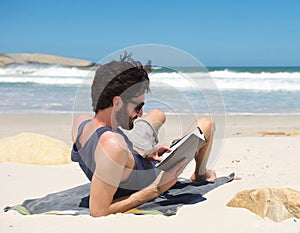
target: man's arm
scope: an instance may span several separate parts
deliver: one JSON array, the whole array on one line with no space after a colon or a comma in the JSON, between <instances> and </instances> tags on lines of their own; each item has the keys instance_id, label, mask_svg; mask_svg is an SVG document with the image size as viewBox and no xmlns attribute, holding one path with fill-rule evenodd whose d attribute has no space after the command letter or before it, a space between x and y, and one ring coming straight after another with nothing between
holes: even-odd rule
<instances>
[{"instance_id":1,"label":"man's arm","mask_svg":"<svg viewBox=\"0 0 300 233\"><path fill-rule=\"evenodd\" d=\"M159 196L160 192L156 185L151 185L144 189L124 198L120 198L119 200L113 201L113 195L116 191L115 186L107 183L101 180L101 179L94 175L92 181L90 197L90 214L95 217L105 216L111 214L124 212L139 205L155 198Z\"/></svg>"},{"instance_id":2,"label":"man's arm","mask_svg":"<svg viewBox=\"0 0 300 233\"><path fill-rule=\"evenodd\" d=\"M112 132L103 133L95 153L96 167L95 173L92 179L90 194L90 214L93 216L98 217L120 212L124 212L159 196L163 192L167 190L176 183L177 177L183 169L186 163L182 162L176 165L174 168L167 172L162 172L156 180L149 186L127 197L114 201L113 197L117 190L119 183L125 178L126 179L130 174L125 174L129 169L125 166L129 166L133 168L134 164L130 164L129 156L132 156L127 149L125 142L119 143L124 139L121 139Z\"/></svg>"},{"instance_id":3,"label":"man's arm","mask_svg":"<svg viewBox=\"0 0 300 233\"><path fill-rule=\"evenodd\" d=\"M125 145L123 138L119 135L115 133L111 132L105 132L100 138L94 155L95 159L96 166L94 174L91 182L90 197L90 212L92 216L102 216L110 214L115 212L111 205L113 201L113 197L118 188L119 184L122 180L124 175L124 171L129 159L129 153L126 149Z\"/></svg>"}]
</instances>

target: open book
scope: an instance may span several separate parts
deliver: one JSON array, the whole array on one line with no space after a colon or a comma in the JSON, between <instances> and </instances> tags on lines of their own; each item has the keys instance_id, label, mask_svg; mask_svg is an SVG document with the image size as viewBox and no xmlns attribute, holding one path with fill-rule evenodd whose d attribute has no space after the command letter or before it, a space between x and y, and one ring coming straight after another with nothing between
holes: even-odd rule
<instances>
[{"instance_id":1,"label":"open book","mask_svg":"<svg viewBox=\"0 0 300 233\"><path fill-rule=\"evenodd\" d=\"M158 168L162 170L166 171L170 169L183 159L187 159L187 163L189 163L203 146L206 144L206 140L204 135L199 127L196 127L193 131L183 137L171 145L172 152L165 152L162 156L163 160L155 165Z\"/></svg>"}]
</instances>

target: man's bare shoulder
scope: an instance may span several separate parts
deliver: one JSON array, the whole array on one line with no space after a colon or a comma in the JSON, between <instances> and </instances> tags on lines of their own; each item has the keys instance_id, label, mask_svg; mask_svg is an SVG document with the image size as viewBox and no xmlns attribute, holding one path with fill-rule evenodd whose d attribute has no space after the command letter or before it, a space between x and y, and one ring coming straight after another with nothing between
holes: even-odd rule
<instances>
[{"instance_id":1,"label":"man's bare shoulder","mask_svg":"<svg viewBox=\"0 0 300 233\"><path fill-rule=\"evenodd\" d=\"M91 118L93 117L87 114L81 114L79 115L75 117L74 116L73 125L73 129L74 127L78 128L79 125L84 121L89 119L93 119Z\"/></svg>"},{"instance_id":2,"label":"man's bare shoulder","mask_svg":"<svg viewBox=\"0 0 300 233\"><path fill-rule=\"evenodd\" d=\"M128 146L127 145L123 137L123 136L118 133L110 131L105 131L99 139L99 142L97 146L97 150L102 152L103 154L103 152L115 161L123 161L127 160L129 152Z\"/></svg>"},{"instance_id":3,"label":"man's bare shoulder","mask_svg":"<svg viewBox=\"0 0 300 233\"><path fill-rule=\"evenodd\" d=\"M89 115L85 114L80 114L82 115L79 115L75 117L74 117L72 129L72 139L74 143L76 137L77 137L78 128L80 124L86 120L92 119L93 118Z\"/></svg>"}]
</instances>

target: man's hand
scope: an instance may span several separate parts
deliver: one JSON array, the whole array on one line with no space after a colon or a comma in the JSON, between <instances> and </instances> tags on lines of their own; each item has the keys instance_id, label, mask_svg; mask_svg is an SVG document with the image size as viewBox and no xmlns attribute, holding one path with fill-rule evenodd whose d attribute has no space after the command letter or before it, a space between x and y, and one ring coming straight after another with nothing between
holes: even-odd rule
<instances>
[{"instance_id":1,"label":"man's hand","mask_svg":"<svg viewBox=\"0 0 300 233\"><path fill-rule=\"evenodd\" d=\"M157 145L159 146L155 146L152 150L150 150L144 153L143 157L148 160L151 161L155 161L160 162L162 160L161 155L165 152L169 152L171 151L171 147L170 149L169 145Z\"/></svg>"}]
</instances>

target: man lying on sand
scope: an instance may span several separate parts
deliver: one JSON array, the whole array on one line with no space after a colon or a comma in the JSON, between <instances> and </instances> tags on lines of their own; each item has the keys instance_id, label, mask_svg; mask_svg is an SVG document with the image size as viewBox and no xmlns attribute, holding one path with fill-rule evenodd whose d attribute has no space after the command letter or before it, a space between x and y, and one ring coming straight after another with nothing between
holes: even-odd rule
<instances>
[{"instance_id":1,"label":"man lying on sand","mask_svg":"<svg viewBox=\"0 0 300 233\"><path fill-rule=\"evenodd\" d=\"M113 61L103 65L96 71L91 90L93 110L96 114L92 117L85 115L80 115L74 121L72 132L73 139L72 160L77 161L91 182L89 205L91 215L96 217L126 211L155 198L169 189L176 183L178 177L186 165L186 160L181 161L170 170L163 172L156 168L153 161L161 161L161 155L166 151L171 151L170 147L166 145L157 145L157 132L165 120L164 114L158 110L153 110L141 118L145 97L145 93L149 91L149 80L148 75L149 65L143 67L140 62L135 61L129 56L125 55L120 61ZM207 144L201 148L195 158L196 164L194 173L191 175L190 182L203 181L214 181L216 177L215 171L207 170L206 165L211 148L214 131L214 124L210 118L200 118L188 129L192 131L197 125L201 128L207 140ZM125 134L119 127L129 131Z\"/></svg>"}]
</instances>

